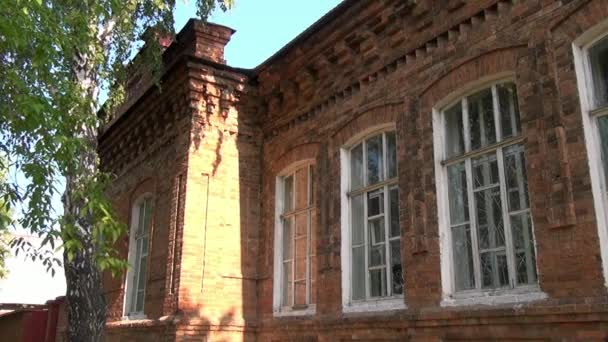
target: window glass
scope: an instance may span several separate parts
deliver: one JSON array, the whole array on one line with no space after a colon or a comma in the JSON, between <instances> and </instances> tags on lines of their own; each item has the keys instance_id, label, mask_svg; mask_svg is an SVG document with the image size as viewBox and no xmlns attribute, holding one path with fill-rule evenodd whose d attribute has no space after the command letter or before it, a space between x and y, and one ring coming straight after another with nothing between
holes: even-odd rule
<instances>
[{"instance_id":1,"label":"window glass","mask_svg":"<svg viewBox=\"0 0 608 342\"><path fill-rule=\"evenodd\" d=\"M385 297L403 294L403 276L401 258L400 228L399 217L399 196L397 184L397 163L396 140L395 132L392 131L374 135L364 140L350 150L351 182L351 192L349 197L351 216L351 275L351 300L364 300L377 297ZM365 184L359 181L359 172L353 169L365 164Z\"/></svg>"},{"instance_id":2,"label":"window glass","mask_svg":"<svg viewBox=\"0 0 608 342\"><path fill-rule=\"evenodd\" d=\"M363 147L361 143L351 150L351 166L350 164L351 170L351 190L356 190L363 186Z\"/></svg>"},{"instance_id":3,"label":"window glass","mask_svg":"<svg viewBox=\"0 0 608 342\"><path fill-rule=\"evenodd\" d=\"M453 273L455 291L475 289L492 289L537 283L534 249L533 226L530 218L526 168L523 145L516 141L506 145L495 145L498 141L496 132L500 130L502 140L519 137L521 131L516 88L512 81L494 85L462 99L459 104L448 108L443 112L448 145L446 166L450 231L452 243ZM460 143L461 131L470 132L470 150L463 154L461 147L453 148ZM516 272L510 277L510 269ZM499 113L493 111L498 107Z\"/></svg>"},{"instance_id":4,"label":"window glass","mask_svg":"<svg viewBox=\"0 0 608 342\"><path fill-rule=\"evenodd\" d=\"M470 145L472 150L487 146L496 142L496 136L494 115L492 93L489 88L467 98L468 104L468 112L470 132Z\"/></svg>"},{"instance_id":5,"label":"window glass","mask_svg":"<svg viewBox=\"0 0 608 342\"><path fill-rule=\"evenodd\" d=\"M608 105L608 37L601 40L589 49L589 56L591 65L594 88L594 107L599 108Z\"/></svg>"},{"instance_id":6,"label":"window glass","mask_svg":"<svg viewBox=\"0 0 608 342\"><path fill-rule=\"evenodd\" d=\"M140 201L136 206L136 213L134 213L136 219L131 230L131 238L130 243L132 243L129 258L129 262L132 268L128 282L126 292L127 296L126 313L128 315L143 313L147 272L148 248L148 235L151 227L152 217L152 200L148 197Z\"/></svg>"},{"instance_id":7,"label":"window glass","mask_svg":"<svg viewBox=\"0 0 608 342\"><path fill-rule=\"evenodd\" d=\"M280 252L282 255L280 275L281 306L296 310L305 308L314 301L315 287L314 276L312 272L316 271L315 262L314 234L315 228L315 209L312 205L314 189L312 187L312 179L313 171L312 166L306 165L298 168L287 176L282 177L283 185L283 211L281 218L282 239Z\"/></svg>"},{"instance_id":8,"label":"window glass","mask_svg":"<svg viewBox=\"0 0 608 342\"><path fill-rule=\"evenodd\" d=\"M446 154L448 158L463 154L465 150L464 139L464 131L462 111L462 107L461 103L459 103L445 111L446 133Z\"/></svg>"},{"instance_id":9,"label":"window glass","mask_svg":"<svg viewBox=\"0 0 608 342\"><path fill-rule=\"evenodd\" d=\"M600 138L601 152L603 168L605 180L605 184L608 184L608 116L602 116L597 119Z\"/></svg>"},{"instance_id":10,"label":"window glass","mask_svg":"<svg viewBox=\"0 0 608 342\"><path fill-rule=\"evenodd\" d=\"M372 185L379 182L383 180L383 151L382 134L366 140L367 152L367 185Z\"/></svg>"},{"instance_id":11,"label":"window glass","mask_svg":"<svg viewBox=\"0 0 608 342\"><path fill-rule=\"evenodd\" d=\"M387 150L387 158L388 178L393 178L397 176L397 165L396 142L396 137L395 132L386 132Z\"/></svg>"},{"instance_id":12,"label":"window glass","mask_svg":"<svg viewBox=\"0 0 608 342\"><path fill-rule=\"evenodd\" d=\"M497 85L497 89L499 100L501 126L502 132L501 130L502 138L504 139L518 135L521 129L520 126L520 119L515 85L512 83L503 84Z\"/></svg>"}]
</instances>

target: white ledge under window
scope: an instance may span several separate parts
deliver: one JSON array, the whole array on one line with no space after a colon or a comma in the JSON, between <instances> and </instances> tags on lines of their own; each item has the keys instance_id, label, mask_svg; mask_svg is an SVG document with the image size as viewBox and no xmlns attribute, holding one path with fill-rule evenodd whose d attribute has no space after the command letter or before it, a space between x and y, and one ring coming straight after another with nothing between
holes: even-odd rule
<instances>
[{"instance_id":1,"label":"white ledge under window","mask_svg":"<svg viewBox=\"0 0 608 342\"><path fill-rule=\"evenodd\" d=\"M373 312L403 310L407 309L407 306L404 302L404 297L396 297L389 299L384 299L361 301L352 302L346 305L343 305L343 312L346 313Z\"/></svg>"},{"instance_id":2,"label":"white ledge under window","mask_svg":"<svg viewBox=\"0 0 608 342\"><path fill-rule=\"evenodd\" d=\"M273 312L273 316L278 317L288 317L307 316L311 316L316 314L316 305L308 305L308 307L303 309L282 308L280 311L275 311Z\"/></svg>"},{"instance_id":3,"label":"white ledge under window","mask_svg":"<svg viewBox=\"0 0 608 342\"><path fill-rule=\"evenodd\" d=\"M147 318L145 314L143 313L132 313L134 314L127 315L122 317L122 320L125 321L134 321L147 320Z\"/></svg>"},{"instance_id":4,"label":"white ledge under window","mask_svg":"<svg viewBox=\"0 0 608 342\"><path fill-rule=\"evenodd\" d=\"M527 286L522 288L512 289L501 289L485 291L465 291L446 296L441 303L442 308L443 307L479 305L489 305L512 304L524 303L542 300L548 298L547 294L541 291L538 286Z\"/></svg>"}]
</instances>

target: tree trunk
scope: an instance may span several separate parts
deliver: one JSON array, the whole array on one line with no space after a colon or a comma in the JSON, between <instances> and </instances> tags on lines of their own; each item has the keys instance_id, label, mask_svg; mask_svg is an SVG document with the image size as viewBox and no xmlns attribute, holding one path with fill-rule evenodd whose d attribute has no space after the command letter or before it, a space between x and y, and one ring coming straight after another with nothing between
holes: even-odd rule
<instances>
[{"instance_id":1,"label":"tree trunk","mask_svg":"<svg viewBox=\"0 0 608 342\"><path fill-rule=\"evenodd\" d=\"M98 172L97 149L97 127L92 127L85 124L80 127L75 127L73 135L85 141L88 146L74 156L76 166L66 177L66 189L63 197L64 205L64 217L67 223L75 228L71 233L77 235L71 238L77 238L82 245L69 260L68 253L64 251L64 263L67 289L66 294L68 317L68 341L73 342L80 342L87 341L96 342L104 340L104 334L107 308L102 283L102 273L96 262L97 242L94 236L94 215L85 208L88 201L83 187L94 179ZM75 55L72 68L75 80L80 86L84 96L95 100L98 91L98 87L93 75L88 53ZM87 111L93 118L96 114L95 102L91 100L89 108L79 108ZM94 48L90 52L94 53Z\"/></svg>"},{"instance_id":2,"label":"tree trunk","mask_svg":"<svg viewBox=\"0 0 608 342\"><path fill-rule=\"evenodd\" d=\"M103 341L103 334L105 326L106 316L106 302L103 292L101 274L98 268L94 263L94 257L91 253L94 249L90 241L83 244L83 248L78 251L70 261L64 253L64 260L67 289L68 331L68 338L70 342L92 341L91 342Z\"/></svg>"}]
</instances>

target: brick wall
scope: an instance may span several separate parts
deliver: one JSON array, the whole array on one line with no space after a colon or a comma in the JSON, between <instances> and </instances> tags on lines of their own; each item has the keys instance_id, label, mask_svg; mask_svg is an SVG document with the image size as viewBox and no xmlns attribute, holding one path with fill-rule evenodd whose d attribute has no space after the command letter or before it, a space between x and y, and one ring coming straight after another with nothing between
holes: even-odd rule
<instances>
[{"instance_id":1,"label":"brick wall","mask_svg":"<svg viewBox=\"0 0 608 342\"><path fill-rule=\"evenodd\" d=\"M148 319L140 322L121 322L124 279L105 279L111 309L108 333L116 340L156 340L365 341L411 340L422 341L459 340L602 340L608 338L608 307L572 51L572 40L608 16L608 3L601 0L490 0L346 1L312 29L252 72L222 65L221 49L227 40L209 51L207 41L192 39L208 32L191 23L180 37L191 37L169 47L166 57L169 67L161 93L152 88L108 129L101 140L102 165L119 175L110 190L120 214L128 223L132 201L142 190L155 193L155 212L145 311ZM441 308L442 286L432 120L433 106L477 81L496 75L512 75L517 87L527 165L540 287L548 298L534 303ZM352 137L380 123L394 123L397 130L399 199L406 310L355 314L342 312L341 257L340 148ZM273 312L273 282L275 178L280 171L301 159L315 159L317 286L316 315L304 317L274 317ZM217 27L217 35L229 35L225 28Z\"/></svg>"}]
</instances>

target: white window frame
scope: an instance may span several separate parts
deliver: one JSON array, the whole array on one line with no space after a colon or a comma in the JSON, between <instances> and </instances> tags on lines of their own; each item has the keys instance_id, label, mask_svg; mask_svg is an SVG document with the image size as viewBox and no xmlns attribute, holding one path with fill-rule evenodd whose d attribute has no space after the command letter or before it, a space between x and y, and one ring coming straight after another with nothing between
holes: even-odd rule
<instances>
[{"instance_id":1,"label":"white window frame","mask_svg":"<svg viewBox=\"0 0 608 342\"><path fill-rule=\"evenodd\" d=\"M579 36L572 44L582 117L584 136L587 149L589 169L596 216L602 266L604 278L604 285L608 288L608 187L604 175L604 167L602 163L602 155L599 131L597 121L597 117L608 115L608 105L598 109L594 108L594 86L589 58L589 49L602 39L608 37L608 20L607 18Z\"/></svg>"},{"instance_id":2,"label":"white window frame","mask_svg":"<svg viewBox=\"0 0 608 342\"><path fill-rule=\"evenodd\" d=\"M499 73L494 75L482 78L477 81L465 86L461 90L451 94L436 104L432 111L433 138L438 216L442 291L442 297L441 306L489 305L535 301L547 298L546 294L542 292L538 283L507 288L487 289L476 289L460 291L456 291L454 269L452 239L450 222L447 167L444 165L444 161L449 159L446 152L446 127L444 111L450 108L467 97L485 89L491 88L495 92L495 85L507 82L516 83L513 73ZM499 133L495 138L498 142L492 145L498 148L497 157L502 183L504 179L504 170L503 159L498 154L502 151L499 147L510 146L522 140L521 136L501 141ZM507 205L504 186L501 186L501 201L503 208ZM506 242L512 239L506 235L511 233L507 226L509 219L504 221ZM506 243L505 247L507 255L513 253L510 243ZM480 273L475 271L476 283L480 285ZM480 257L473 250L474 264L479 263L475 260ZM510 277L516 276L510 265L509 272ZM495 121L500 124L497 111L495 110ZM536 252L536 241L533 228L532 235ZM464 140L467 145L467 131L465 127ZM495 98L496 94L493 94L493 105L497 106ZM478 243L471 235L471 244ZM472 186L470 178L467 182L468 188ZM469 197L469 207L474 203ZM466 191L470 198L470 189ZM475 226L471 224L471 231ZM536 267L538 282L538 268ZM479 150L484 151L485 147Z\"/></svg>"},{"instance_id":3,"label":"white window frame","mask_svg":"<svg viewBox=\"0 0 608 342\"><path fill-rule=\"evenodd\" d=\"M123 319L128 320L134 320L147 319L144 313L145 309L145 301L147 282L149 273L150 257L149 259L150 251L151 239L150 239L152 227L154 223L154 199L152 193L145 193L138 198L133 204L131 212L131 222L129 230L128 262L129 266L125 280L123 310ZM140 206L145 200L150 200L151 212L150 225L147 232L148 243L146 256L147 258L147 263L143 295L144 300L141 311L130 311L132 301L135 295L136 297L137 285L132 281L139 278L138 270L139 260L136 260L136 247L137 249L136 231L139 225ZM139 258L143 257L140 254Z\"/></svg>"},{"instance_id":4,"label":"white window frame","mask_svg":"<svg viewBox=\"0 0 608 342\"><path fill-rule=\"evenodd\" d=\"M284 180L286 177L293 176L292 205L295 205L296 187L296 171L308 166L308 173L310 183L314 175L315 159L305 159L291 165L277 175L275 183L275 207L274 252L273 293L273 314L275 317L288 316L307 316L316 314L316 303L310 303L311 289L311 262L310 258L315 255L314 250L314 246L311 246L312 236L315 232L311 232L312 222L308 221L308 228L307 249L309 253L306 266L307 272L306 278L307 290L307 307L303 309L295 309L292 307L282 305L283 250L283 220L282 216L285 208L284 197ZM315 212L316 201L314 201L314 188L308 183L308 198L313 198L311 205L313 216L315 216ZM292 230L295 233L295 215ZM318 285L318 275L314 276ZM295 267L293 267L291 272L295 272ZM316 219L315 217L311 217L308 219ZM291 248L296 248L294 244ZM310 210L311 208L306 208L306 210ZM312 185L314 187L314 181Z\"/></svg>"},{"instance_id":5,"label":"white window frame","mask_svg":"<svg viewBox=\"0 0 608 342\"><path fill-rule=\"evenodd\" d=\"M351 149L366 139L382 133L392 131L396 132L396 127L394 123L389 123L368 128L348 140L342 147L340 153L341 177L341 260L342 282L342 309L344 313L369 312L399 310L407 309L404 298L404 294L395 295L383 298L377 298L362 300L351 300L352 283L351 266L352 253L351 244L351 208L349 195L351 182L350 153ZM385 214L390 207L386 205L389 196L389 192L385 192ZM398 189L398 174L397 177L397 182L384 186L383 189L389 189L396 184ZM389 272L387 272L387 286L391 285ZM390 246L390 239L388 234L386 237L386 245ZM386 172L387 160L384 155L384 172ZM403 244L403 236L400 236L401 248ZM402 274L405 279L405 274L402 263ZM366 272L366 280L369 276L367 270ZM370 291L366 285L366 292ZM383 149L386 154L386 147ZM368 256L366 252L366 261ZM365 216L367 219L367 212Z\"/></svg>"}]
</instances>

